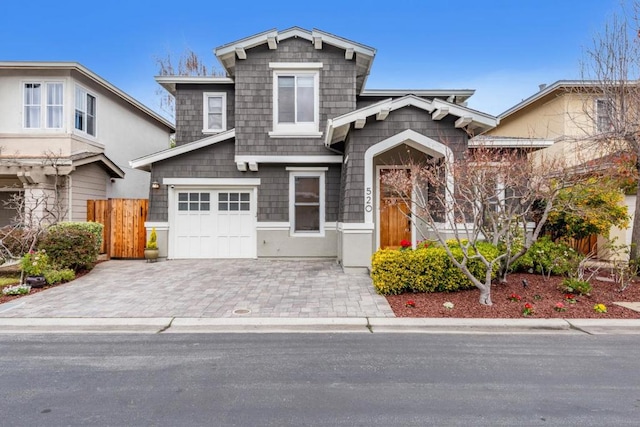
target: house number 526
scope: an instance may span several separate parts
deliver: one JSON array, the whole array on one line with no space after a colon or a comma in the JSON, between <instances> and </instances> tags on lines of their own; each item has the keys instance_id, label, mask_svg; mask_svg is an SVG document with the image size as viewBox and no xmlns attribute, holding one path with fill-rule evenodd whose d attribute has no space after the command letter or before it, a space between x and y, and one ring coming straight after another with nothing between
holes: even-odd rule
<instances>
[{"instance_id":1,"label":"house number 526","mask_svg":"<svg viewBox=\"0 0 640 427\"><path fill-rule=\"evenodd\" d=\"M367 212L371 212L373 208L372 205L372 191L371 187L367 187L365 191L365 211Z\"/></svg>"}]
</instances>

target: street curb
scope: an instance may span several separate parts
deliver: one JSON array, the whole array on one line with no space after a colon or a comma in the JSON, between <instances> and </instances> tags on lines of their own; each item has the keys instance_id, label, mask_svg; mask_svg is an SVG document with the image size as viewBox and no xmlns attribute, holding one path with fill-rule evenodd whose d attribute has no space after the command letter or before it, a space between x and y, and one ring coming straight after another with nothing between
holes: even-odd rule
<instances>
[{"instance_id":1,"label":"street curb","mask_svg":"<svg viewBox=\"0 0 640 427\"><path fill-rule=\"evenodd\" d=\"M169 326L172 318L165 318L0 318L0 333L158 333Z\"/></svg>"},{"instance_id":2,"label":"street curb","mask_svg":"<svg viewBox=\"0 0 640 427\"><path fill-rule=\"evenodd\" d=\"M157 318L0 318L0 334L43 333L295 333L454 333L461 334L542 333L633 334L640 334L640 319L530 319L434 318L368 318L360 317L326 318L184 318L159 317Z\"/></svg>"},{"instance_id":3,"label":"street curb","mask_svg":"<svg viewBox=\"0 0 640 427\"><path fill-rule=\"evenodd\" d=\"M574 329L580 330L586 333L595 335L604 334L640 334L640 319L612 319L608 320L594 319L565 319Z\"/></svg>"},{"instance_id":4,"label":"street curb","mask_svg":"<svg viewBox=\"0 0 640 427\"><path fill-rule=\"evenodd\" d=\"M403 332L422 333L501 333L528 332L547 333L553 331L570 331L570 326L564 319L500 319L468 318L395 318L391 319L381 318L369 318L370 328L375 333Z\"/></svg>"},{"instance_id":5,"label":"street curb","mask_svg":"<svg viewBox=\"0 0 640 427\"><path fill-rule=\"evenodd\" d=\"M368 333L366 318L175 318L168 329L162 333L325 333L329 332L342 333L351 333L355 332Z\"/></svg>"}]
</instances>

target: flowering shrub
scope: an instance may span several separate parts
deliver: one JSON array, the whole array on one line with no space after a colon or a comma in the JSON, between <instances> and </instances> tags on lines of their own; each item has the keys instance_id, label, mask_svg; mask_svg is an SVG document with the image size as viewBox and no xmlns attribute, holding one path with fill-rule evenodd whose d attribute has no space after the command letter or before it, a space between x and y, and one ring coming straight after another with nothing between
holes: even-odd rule
<instances>
[{"instance_id":1,"label":"flowering shrub","mask_svg":"<svg viewBox=\"0 0 640 427\"><path fill-rule=\"evenodd\" d=\"M509 300L513 302L517 302L521 300L521 296L515 293L512 293L508 298Z\"/></svg>"},{"instance_id":2,"label":"flowering shrub","mask_svg":"<svg viewBox=\"0 0 640 427\"><path fill-rule=\"evenodd\" d=\"M28 294L30 292L31 286L26 285L22 284L18 284L20 285L10 286L4 287L2 290L2 294L7 296L20 295Z\"/></svg>"},{"instance_id":3,"label":"flowering shrub","mask_svg":"<svg viewBox=\"0 0 640 427\"><path fill-rule=\"evenodd\" d=\"M514 271L524 271L535 272L539 274L565 275L575 269L583 256L567 245L563 243L556 243L546 236L538 239L523 256L518 259L510 268Z\"/></svg>"},{"instance_id":4,"label":"flowering shrub","mask_svg":"<svg viewBox=\"0 0 640 427\"><path fill-rule=\"evenodd\" d=\"M21 266L22 270L26 276L40 276L44 275L45 271L50 268L50 264L49 257L45 250L40 250L36 252L32 251L24 255L21 260Z\"/></svg>"},{"instance_id":5,"label":"flowering shrub","mask_svg":"<svg viewBox=\"0 0 640 427\"><path fill-rule=\"evenodd\" d=\"M454 308L454 304L451 302L445 302L444 304L443 302L443 307L447 309L452 309Z\"/></svg>"},{"instance_id":6,"label":"flowering shrub","mask_svg":"<svg viewBox=\"0 0 640 427\"><path fill-rule=\"evenodd\" d=\"M555 311L562 312L566 311L567 309L563 302L559 302L555 304L554 309Z\"/></svg>"},{"instance_id":7,"label":"flowering shrub","mask_svg":"<svg viewBox=\"0 0 640 427\"><path fill-rule=\"evenodd\" d=\"M526 317L530 316L534 314L534 308L532 304L530 303L526 303L523 308L522 314Z\"/></svg>"},{"instance_id":8,"label":"flowering shrub","mask_svg":"<svg viewBox=\"0 0 640 427\"><path fill-rule=\"evenodd\" d=\"M415 308L416 305L414 300L408 300L406 303L406 307Z\"/></svg>"},{"instance_id":9,"label":"flowering shrub","mask_svg":"<svg viewBox=\"0 0 640 427\"><path fill-rule=\"evenodd\" d=\"M594 311L598 313L606 313L607 311L607 307L603 304L599 303L594 305Z\"/></svg>"}]
</instances>

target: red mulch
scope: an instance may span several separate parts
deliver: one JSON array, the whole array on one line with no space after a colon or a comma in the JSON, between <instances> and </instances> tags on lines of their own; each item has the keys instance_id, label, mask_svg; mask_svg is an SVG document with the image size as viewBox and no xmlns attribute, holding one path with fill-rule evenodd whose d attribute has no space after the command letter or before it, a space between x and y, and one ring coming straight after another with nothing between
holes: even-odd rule
<instances>
[{"instance_id":1,"label":"red mulch","mask_svg":"<svg viewBox=\"0 0 640 427\"><path fill-rule=\"evenodd\" d=\"M558 286L562 281L562 277L552 277L547 279L540 275L518 273L509 275L506 284L493 284L491 292L493 306L484 306L479 303L479 290L475 289L451 293L408 293L386 297L397 317L466 318L523 318L522 311L525 303L531 303L534 308L533 318L594 318L617 319L640 319L640 313L614 304L612 302L640 302L640 282L636 280L625 290L621 292L615 283L591 279L593 289L589 296L575 296L577 301L574 305L564 301L565 293L559 290ZM604 304L607 308L607 313L596 313L593 308L595 304ZM559 302L563 302L567 310L563 312L555 311L554 306ZM521 297L520 302L513 302L508 299L513 292ZM454 303L454 309L448 309L442 306L446 301ZM415 301L415 308L406 306L409 300ZM528 283L526 288L522 283L524 278Z\"/></svg>"}]
</instances>

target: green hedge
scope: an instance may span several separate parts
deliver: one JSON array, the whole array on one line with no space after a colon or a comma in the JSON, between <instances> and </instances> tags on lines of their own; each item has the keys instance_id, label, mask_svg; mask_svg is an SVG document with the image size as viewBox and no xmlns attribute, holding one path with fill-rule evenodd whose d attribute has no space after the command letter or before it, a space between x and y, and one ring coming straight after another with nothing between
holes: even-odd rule
<instances>
[{"instance_id":1,"label":"green hedge","mask_svg":"<svg viewBox=\"0 0 640 427\"><path fill-rule=\"evenodd\" d=\"M103 238L103 231L104 225L100 223L94 222L60 222L48 228L48 232L57 232L58 230L71 228L76 229L83 230L92 233L96 238L96 242L97 250L99 251L102 244Z\"/></svg>"},{"instance_id":2,"label":"green hedge","mask_svg":"<svg viewBox=\"0 0 640 427\"><path fill-rule=\"evenodd\" d=\"M64 223L64 225L58 225L50 227L45 235L41 240L39 244L39 249L45 251L49 258L50 263L54 268L59 270L66 269L71 269L75 272L92 269L97 261L99 246L97 243L97 234L93 231L89 231L88 223Z\"/></svg>"},{"instance_id":3,"label":"green hedge","mask_svg":"<svg viewBox=\"0 0 640 427\"><path fill-rule=\"evenodd\" d=\"M523 256L518 259L510 267L511 271L522 272L534 272L540 274L549 274L550 271L552 275L567 275L576 268L583 256L575 250L562 242L553 242L549 237L545 236L538 239Z\"/></svg>"},{"instance_id":4,"label":"green hedge","mask_svg":"<svg viewBox=\"0 0 640 427\"><path fill-rule=\"evenodd\" d=\"M466 289L474 288L473 283L452 263L443 247L437 246L431 246L415 250L379 250L373 255L371 275L375 289L378 293L387 295L408 292L451 292ZM481 253L489 260L495 259L499 254L499 250L488 242L478 242L477 246ZM486 269L480 260L475 259L469 261L467 265L472 274L483 282ZM462 250L458 244L450 243L449 246L457 260L462 260L463 256ZM493 273L494 277L499 267L496 265Z\"/></svg>"}]
</instances>

